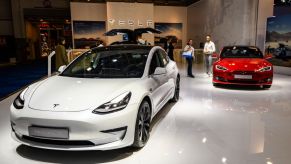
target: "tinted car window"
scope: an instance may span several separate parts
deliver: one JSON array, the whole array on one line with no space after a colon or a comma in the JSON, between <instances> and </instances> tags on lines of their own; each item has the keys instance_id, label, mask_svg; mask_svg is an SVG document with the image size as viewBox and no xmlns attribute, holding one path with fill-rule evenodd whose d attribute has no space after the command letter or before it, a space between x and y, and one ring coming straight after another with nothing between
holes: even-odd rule
<instances>
[{"instance_id":1,"label":"tinted car window","mask_svg":"<svg viewBox=\"0 0 291 164\"><path fill-rule=\"evenodd\" d=\"M169 62L169 58L166 52L162 50L159 50L159 53L164 64L165 65L167 65Z\"/></svg>"},{"instance_id":2,"label":"tinted car window","mask_svg":"<svg viewBox=\"0 0 291 164\"><path fill-rule=\"evenodd\" d=\"M227 47L223 48L223 49L221 53L221 57L224 58L263 58L263 54L262 53L258 48L254 47L239 47L233 46L231 47Z\"/></svg>"},{"instance_id":3,"label":"tinted car window","mask_svg":"<svg viewBox=\"0 0 291 164\"><path fill-rule=\"evenodd\" d=\"M160 67L160 62L158 57L158 53L156 51L153 55L151 62L149 71L149 75L153 74L156 68L159 67Z\"/></svg>"},{"instance_id":4,"label":"tinted car window","mask_svg":"<svg viewBox=\"0 0 291 164\"><path fill-rule=\"evenodd\" d=\"M140 78L143 74L148 55L149 50L141 49L134 49L132 50L113 50L105 51L92 50L87 52L82 55L71 64L68 67L61 75L62 76L76 77L85 78Z\"/></svg>"}]
</instances>

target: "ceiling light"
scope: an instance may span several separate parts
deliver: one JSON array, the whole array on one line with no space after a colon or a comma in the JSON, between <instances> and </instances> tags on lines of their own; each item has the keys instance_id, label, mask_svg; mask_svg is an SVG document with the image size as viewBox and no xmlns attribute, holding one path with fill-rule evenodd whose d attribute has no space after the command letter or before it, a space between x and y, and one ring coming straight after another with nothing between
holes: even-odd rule
<instances>
[{"instance_id":1,"label":"ceiling light","mask_svg":"<svg viewBox=\"0 0 291 164\"><path fill-rule=\"evenodd\" d=\"M221 163L226 163L227 159L228 158L223 157L221 161L223 162Z\"/></svg>"},{"instance_id":2,"label":"ceiling light","mask_svg":"<svg viewBox=\"0 0 291 164\"><path fill-rule=\"evenodd\" d=\"M268 161L267 164L274 164L272 162Z\"/></svg>"}]
</instances>

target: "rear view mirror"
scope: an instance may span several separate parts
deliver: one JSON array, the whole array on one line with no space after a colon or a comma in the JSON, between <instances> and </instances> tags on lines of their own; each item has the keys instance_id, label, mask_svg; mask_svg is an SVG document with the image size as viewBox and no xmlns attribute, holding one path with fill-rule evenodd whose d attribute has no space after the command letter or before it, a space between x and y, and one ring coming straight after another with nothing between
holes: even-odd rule
<instances>
[{"instance_id":1,"label":"rear view mirror","mask_svg":"<svg viewBox=\"0 0 291 164\"><path fill-rule=\"evenodd\" d=\"M272 58L274 56L271 54L266 54L263 56L265 57L263 58L267 60Z\"/></svg>"},{"instance_id":2,"label":"rear view mirror","mask_svg":"<svg viewBox=\"0 0 291 164\"><path fill-rule=\"evenodd\" d=\"M219 58L219 55L217 53L213 53L212 56L212 58Z\"/></svg>"},{"instance_id":3,"label":"rear view mirror","mask_svg":"<svg viewBox=\"0 0 291 164\"><path fill-rule=\"evenodd\" d=\"M59 67L58 72L61 73L66 69L66 65L63 65Z\"/></svg>"},{"instance_id":4,"label":"rear view mirror","mask_svg":"<svg viewBox=\"0 0 291 164\"><path fill-rule=\"evenodd\" d=\"M159 75L166 74L166 68L158 67L155 69L154 75Z\"/></svg>"}]
</instances>

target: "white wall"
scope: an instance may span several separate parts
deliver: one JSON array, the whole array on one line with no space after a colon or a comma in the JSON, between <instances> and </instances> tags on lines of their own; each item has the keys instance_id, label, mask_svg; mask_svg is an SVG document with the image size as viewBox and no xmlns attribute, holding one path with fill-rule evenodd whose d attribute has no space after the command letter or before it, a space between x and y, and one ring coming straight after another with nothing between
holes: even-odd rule
<instances>
[{"instance_id":1,"label":"white wall","mask_svg":"<svg viewBox=\"0 0 291 164\"><path fill-rule=\"evenodd\" d=\"M188 36L192 38L194 42L194 46L198 47L200 42L205 42L205 36L208 34L212 35L212 39L216 44L218 50L227 45L237 44L246 45L255 45L256 9L256 1L252 0L202 0L188 7Z\"/></svg>"},{"instance_id":2,"label":"white wall","mask_svg":"<svg viewBox=\"0 0 291 164\"><path fill-rule=\"evenodd\" d=\"M187 41L189 38L187 35L187 29L188 25L187 18L187 7L180 7L162 6L154 6L154 22L161 23L181 23L183 24L182 35L183 47L185 46Z\"/></svg>"}]
</instances>

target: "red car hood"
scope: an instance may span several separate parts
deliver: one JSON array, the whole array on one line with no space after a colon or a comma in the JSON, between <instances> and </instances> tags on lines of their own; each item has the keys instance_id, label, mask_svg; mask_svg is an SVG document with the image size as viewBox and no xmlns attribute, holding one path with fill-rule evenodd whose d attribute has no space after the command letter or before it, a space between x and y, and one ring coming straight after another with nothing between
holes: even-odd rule
<instances>
[{"instance_id":1,"label":"red car hood","mask_svg":"<svg viewBox=\"0 0 291 164\"><path fill-rule=\"evenodd\" d=\"M273 65L264 59L256 58L225 58L218 61L217 64L227 68L229 70L236 70L247 71L251 71L259 69L263 67L270 66L272 66Z\"/></svg>"}]
</instances>

